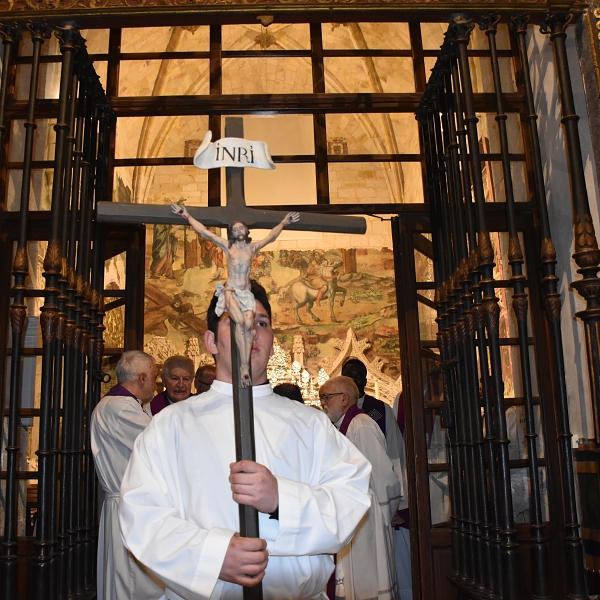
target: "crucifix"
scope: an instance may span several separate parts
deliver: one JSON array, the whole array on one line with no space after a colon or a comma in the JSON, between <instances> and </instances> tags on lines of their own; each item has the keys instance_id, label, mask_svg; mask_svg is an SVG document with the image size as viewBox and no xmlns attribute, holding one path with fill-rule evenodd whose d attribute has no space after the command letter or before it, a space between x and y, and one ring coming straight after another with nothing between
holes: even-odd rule
<instances>
[{"instance_id":1,"label":"crucifix","mask_svg":"<svg viewBox=\"0 0 600 600\"><path fill-rule=\"evenodd\" d=\"M163 223L181 224L183 218L190 219L197 232L206 237L206 226L230 227L233 245L239 242L240 252L244 252L243 238L247 236L249 227L272 229L271 233L261 242L245 245L261 247L274 240L285 225L288 229L342 233L366 233L366 223L363 217L335 216L311 213L290 213L281 221L281 212L255 209L246 207L244 193L244 168L250 166L261 168L274 168L265 145L243 141L243 118L231 118L226 119L225 138L210 145L210 133L206 136L194 159L194 164L200 168L226 167L227 206L223 207L191 208L187 209L180 206L142 205L98 202L98 221L126 223ZM243 335L236 335L236 327L244 327L244 319L249 313L243 300L237 299L232 309L241 308L242 319L237 319L230 313L231 323L232 375L234 415L236 443L236 460L255 460L253 405L249 356L245 353ZM259 538L258 511L251 506L239 505L240 519L240 536ZM244 589L244 600L262 600L262 585ZM231 247L224 246L225 240L219 242L228 255L228 283L233 279L234 285L238 278L235 272L232 278ZM248 279L251 256L243 256L239 262L248 261L247 272L244 264L243 279ZM230 300L224 299L224 310L228 311ZM245 231L232 231L240 224ZM220 290L223 295L227 292L227 284Z\"/></svg>"}]
</instances>

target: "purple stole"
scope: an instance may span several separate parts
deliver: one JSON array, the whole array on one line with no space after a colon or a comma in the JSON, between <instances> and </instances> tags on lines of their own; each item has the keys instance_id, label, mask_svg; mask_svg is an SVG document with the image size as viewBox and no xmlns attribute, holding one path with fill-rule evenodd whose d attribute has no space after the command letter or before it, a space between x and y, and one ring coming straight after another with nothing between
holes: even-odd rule
<instances>
[{"instance_id":1,"label":"purple stole","mask_svg":"<svg viewBox=\"0 0 600 600\"><path fill-rule=\"evenodd\" d=\"M386 415L384 402L373 397L365 394L362 409L369 416L377 423L384 435L384 438L386 435Z\"/></svg>"},{"instance_id":2,"label":"purple stole","mask_svg":"<svg viewBox=\"0 0 600 600\"><path fill-rule=\"evenodd\" d=\"M120 396L131 397L135 399L139 402L136 396L120 384L117 384L109 390L104 396Z\"/></svg>"},{"instance_id":3,"label":"purple stole","mask_svg":"<svg viewBox=\"0 0 600 600\"><path fill-rule=\"evenodd\" d=\"M167 395L166 390L165 390L154 397L150 404L151 411L153 416L165 408L170 405Z\"/></svg>"},{"instance_id":4,"label":"purple stole","mask_svg":"<svg viewBox=\"0 0 600 600\"><path fill-rule=\"evenodd\" d=\"M354 417L360 414L365 414L365 411L355 404L350 407L346 413L345 412L344 418L340 426L339 431L345 436L347 432L349 426Z\"/></svg>"}]
</instances>

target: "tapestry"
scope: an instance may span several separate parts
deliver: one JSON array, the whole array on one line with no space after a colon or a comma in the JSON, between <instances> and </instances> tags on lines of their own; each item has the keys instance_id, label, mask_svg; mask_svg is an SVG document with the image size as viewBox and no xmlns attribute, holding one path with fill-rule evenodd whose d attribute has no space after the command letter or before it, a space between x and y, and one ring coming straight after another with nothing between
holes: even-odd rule
<instances>
[{"instance_id":1,"label":"tapestry","mask_svg":"<svg viewBox=\"0 0 600 600\"><path fill-rule=\"evenodd\" d=\"M393 254L389 247L373 248L369 247L302 250L268 250L257 253L250 276L266 288L271 303L277 352L283 351L306 370L317 385L321 369L330 375L343 349L352 354L352 343L359 354L364 354L388 383L396 382L400 375L399 344ZM217 282L226 280L226 263L222 251L212 243L199 237L189 227L159 224L147 227L145 298L145 347L160 361L174 353L188 354L198 365L212 361L204 345L204 333L206 329L206 312Z\"/></svg>"}]
</instances>

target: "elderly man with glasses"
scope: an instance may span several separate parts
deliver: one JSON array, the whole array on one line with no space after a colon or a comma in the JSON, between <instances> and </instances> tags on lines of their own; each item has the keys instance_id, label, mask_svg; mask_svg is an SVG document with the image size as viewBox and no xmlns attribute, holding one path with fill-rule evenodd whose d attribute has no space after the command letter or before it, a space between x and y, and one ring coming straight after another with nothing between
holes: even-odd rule
<instances>
[{"instance_id":1,"label":"elderly man with glasses","mask_svg":"<svg viewBox=\"0 0 600 600\"><path fill-rule=\"evenodd\" d=\"M385 438L379 426L357 405L359 391L352 378L341 376L329 379L320 389L319 393L323 410L332 422L362 453L370 462L372 466L369 489L371 507L360 523L353 540L337 554L335 596L353 600L373 599L384 600L399 600L395 561L394 534L391 523L400 502L401 489L399 480L387 455Z\"/></svg>"}]
</instances>

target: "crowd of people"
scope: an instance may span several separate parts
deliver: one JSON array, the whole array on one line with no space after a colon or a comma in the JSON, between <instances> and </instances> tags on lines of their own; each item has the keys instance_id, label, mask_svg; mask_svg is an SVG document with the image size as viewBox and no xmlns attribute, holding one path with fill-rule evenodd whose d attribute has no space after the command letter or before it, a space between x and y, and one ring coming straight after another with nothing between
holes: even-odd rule
<instances>
[{"instance_id":1,"label":"crowd of people","mask_svg":"<svg viewBox=\"0 0 600 600\"><path fill-rule=\"evenodd\" d=\"M398 422L403 423L402 403L397 415L389 405L365 393L367 369L359 359L350 357L344 362L340 376L330 378L319 390L322 411L304 405L300 388L284 383L272 389L267 379L267 364L273 350L271 311L267 293L254 281L251 288L256 301L251 357L256 461L236 461L233 404L230 320L227 311L218 316L216 295L208 308L205 345L216 361L195 371L193 362L185 356L172 356L163 363L161 377L164 391L156 395L157 361L142 351L124 352L116 368L117 383L97 405L91 419L91 442L96 468L104 496L98 544L98 600L122 600L242 598L244 588L262 583L263 597L270 600L299 599L395 600L411 598L410 559L407 531L408 496L404 442ZM258 511L260 539L239 536L239 504L251 505Z\"/></svg>"}]
</instances>

